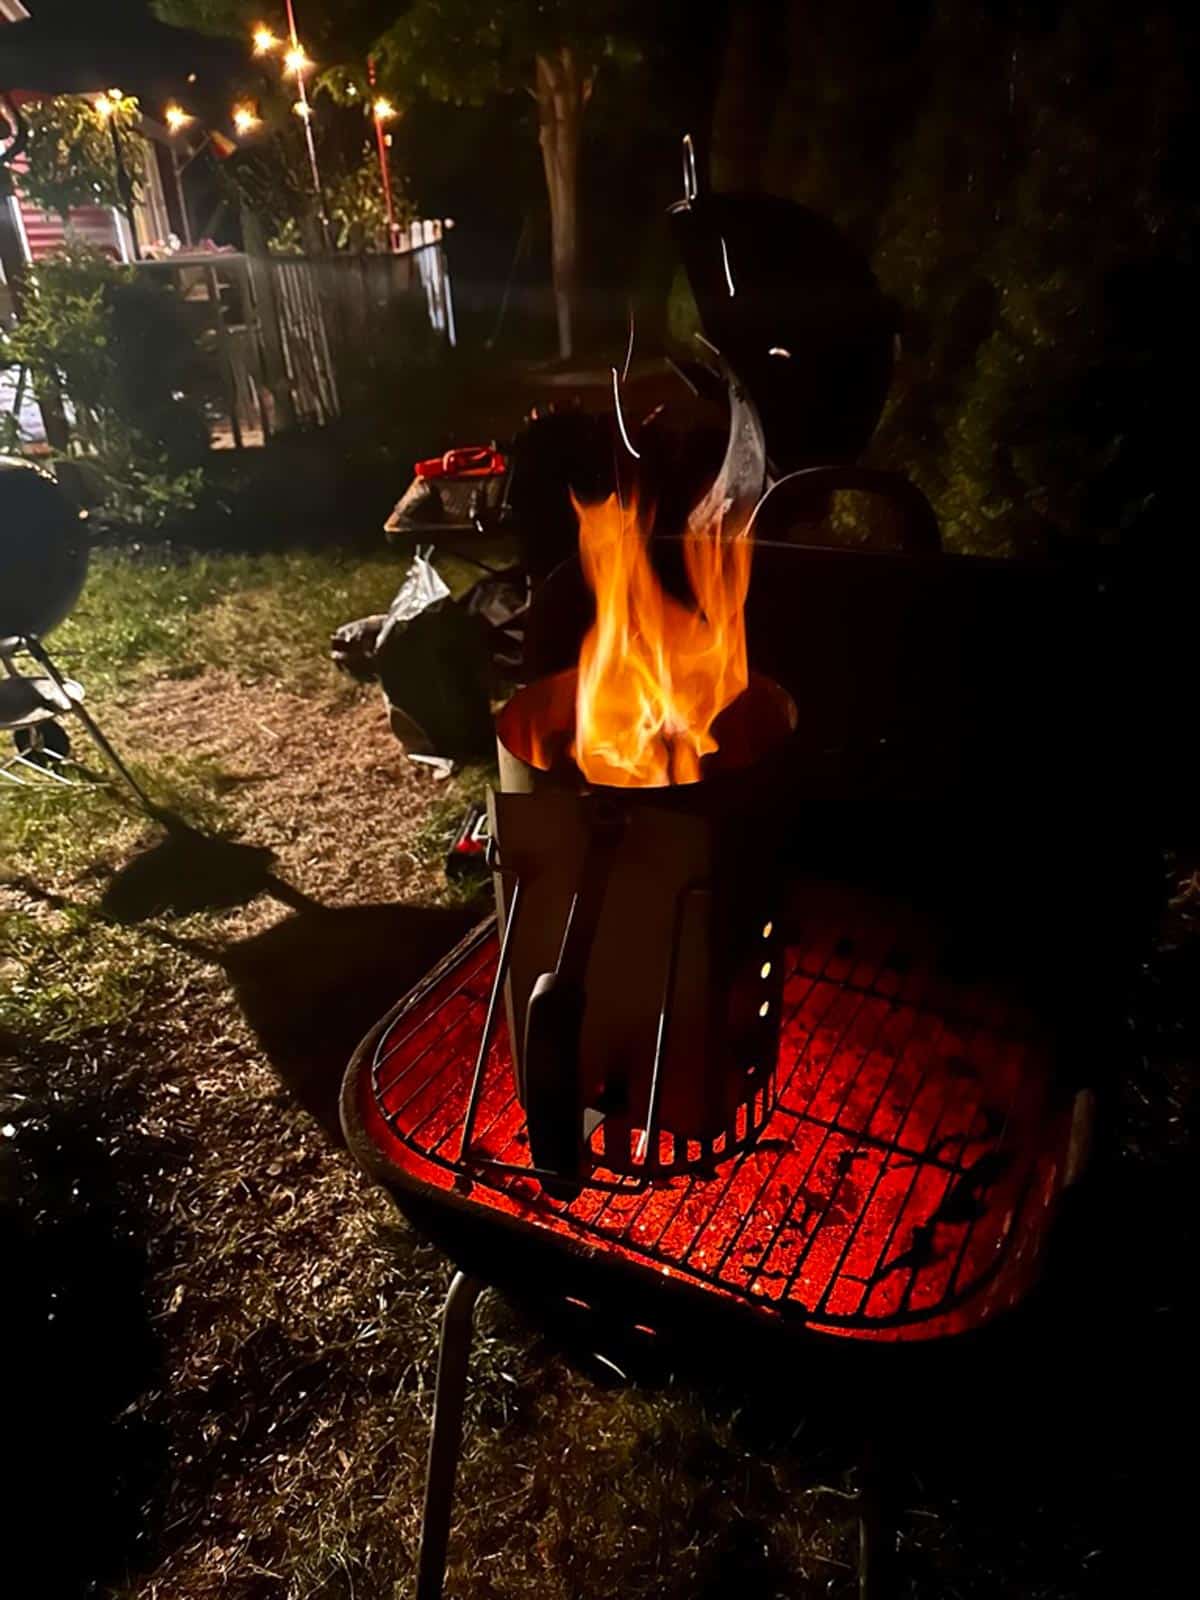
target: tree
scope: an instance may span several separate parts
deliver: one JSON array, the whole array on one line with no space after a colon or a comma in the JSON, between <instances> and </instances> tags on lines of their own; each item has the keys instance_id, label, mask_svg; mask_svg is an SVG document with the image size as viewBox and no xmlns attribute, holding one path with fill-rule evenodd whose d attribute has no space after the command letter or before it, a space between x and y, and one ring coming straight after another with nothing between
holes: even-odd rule
<instances>
[{"instance_id":1,"label":"tree","mask_svg":"<svg viewBox=\"0 0 1200 1600\"><path fill-rule=\"evenodd\" d=\"M860 242L899 312L903 353L871 457L913 477L935 504L949 546L985 555L1059 546L1070 535L1114 539L1186 518L1176 463L1187 459L1185 373L1193 315L1187 289L1200 218L1189 150L1196 132L1194 22L1165 0L1132 9L1115 1L939 0L914 8L851 0L818 14L811 6L754 0L756 9L780 20L765 55L783 60L783 85L773 92L760 58L729 52L726 71L737 79L752 70L754 95L775 98L766 149L727 181L758 182L830 216ZM718 126L713 144L726 169L744 155L738 129ZM746 103L746 89L736 80L722 96L732 110Z\"/></svg>"},{"instance_id":2,"label":"tree","mask_svg":"<svg viewBox=\"0 0 1200 1600\"><path fill-rule=\"evenodd\" d=\"M397 0L304 0L298 7L299 38L316 69L305 78L311 104L320 87L328 88L340 111L327 101L310 122L321 176L322 206L330 228L321 228L303 122L295 115L296 79L283 69L282 53L287 41L286 18L280 0L150 0L157 16L167 23L241 41L246 49L245 71L237 85L237 96L253 103L260 120L256 130L220 168L219 175L235 204L243 200L254 212L266 236L291 249L386 249L386 217L374 140L363 141L370 128L366 65L369 42L397 8ZM395 217L402 223L409 214L406 178L389 153L388 166ZM277 46L259 56L252 54L252 35L262 26L273 32Z\"/></svg>"},{"instance_id":3,"label":"tree","mask_svg":"<svg viewBox=\"0 0 1200 1600\"><path fill-rule=\"evenodd\" d=\"M527 92L535 102L550 216L552 280L560 357L573 355L579 262L579 155L584 116L601 66L626 64L638 56L631 42L629 7L619 4L573 4L568 0L520 0L506 5L494 0L417 0L375 43L385 88L400 98L424 92L440 100L477 105L492 93Z\"/></svg>"},{"instance_id":4,"label":"tree","mask_svg":"<svg viewBox=\"0 0 1200 1600\"><path fill-rule=\"evenodd\" d=\"M122 192L116 161L114 130L120 142L121 158L134 195L142 180L142 141L136 136L141 114L136 101L128 96L107 103L107 114L102 116L94 101L83 96L60 96L26 104L21 112L29 130L25 169L20 176L21 190L34 205L66 218L72 208L91 205L126 207L129 196Z\"/></svg>"},{"instance_id":5,"label":"tree","mask_svg":"<svg viewBox=\"0 0 1200 1600\"><path fill-rule=\"evenodd\" d=\"M417 0L403 9L403 0L304 0L301 37L325 70L316 83L342 103L368 104L371 91L365 68L368 55L377 62L378 88L400 103L422 94L458 105L482 105L491 95L527 93L535 102L550 218L552 279L560 356L573 354L579 265L579 156L584 117L602 66L626 66L640 57L636 36L649 37L645 4L636 11L630 0L590 0L586 5L560 0ZM164 21L247 38L253 21L272 23L272 8L251 0L153 0L156 12ZM380 15L395 17L379 34Z\"/></svg>"}]
</instances>

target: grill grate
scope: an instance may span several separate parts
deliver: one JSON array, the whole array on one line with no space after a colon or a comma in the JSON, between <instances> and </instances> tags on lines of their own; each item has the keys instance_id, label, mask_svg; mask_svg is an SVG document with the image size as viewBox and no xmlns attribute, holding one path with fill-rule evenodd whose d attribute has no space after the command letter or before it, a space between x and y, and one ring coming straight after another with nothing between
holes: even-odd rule
<instances>
[{"instance_id":1,"label":"grill grate","mask_svg":"<svg viewBox=\"0 0 1200 1600\"><path fill-rule=\"evenodd\" d=\"M569 1203L549 1198L530 1175L528 1146L502 1019L479 1078L470 1157L461 1159L463 1128L479 1037L499 954L492 924L472 935L383 1028L368 1066L367 1129L393 1164L420 1187L466 1194L473 1205L655 1272L829 1330L891 1338L926 1337L973 1325L1021 1296L1032 1275L1047 1212L1060 1185L1070 1115L1050 1098L1049 1052L1027 1016L996 990L950 982L876 923L823 904L789 950L775 1105L757 1142L702 1171L683 1172L629 1189L628 1179L585 1190Z\"/></svg>"}]
</instances>

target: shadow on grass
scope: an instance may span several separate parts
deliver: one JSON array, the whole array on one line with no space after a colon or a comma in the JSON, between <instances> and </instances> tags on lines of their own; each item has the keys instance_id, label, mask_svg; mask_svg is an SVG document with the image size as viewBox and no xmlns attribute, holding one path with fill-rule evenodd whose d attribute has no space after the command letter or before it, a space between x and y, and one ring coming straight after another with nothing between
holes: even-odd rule
<instances>
[{"instance_id":1,"label":"shadow on grass","mask_svg":"<svg viewBox=\"0 0 1200 1600\"><path fill-rule=\"evenodd\" d=\"M276 1073L300 1102L338 1142L342 1141L337 1106L341 1080L351 1053L369 1028L451 948L479 918L479 910L394 904L303 910L271 928L224 951L220 958L243 1014Z\"/></svg>"},{"instance_id":2,"label":"shadow on grass","mask_svg":"<svg viewBox=\"0 0 1200 1600\"><path fill-rule=\"evenodd\" d=\"M162 1345L147 1311L150 1256L164 1229L145 1199L189 1152L146 1126L139 1070L130 1070L132 1035L109 1046L102 1034L59 1045L0 1035L5 1114L20 1125L0 1138L0 1250L4 1264L5 1435L10 1461L20 1464L7 1503L14 1535L5 1559L14 1592L80 1600L153 1565L163 1549L162 1510L173 1474L166 1434L133 1404L163 1383ZM293 908L278 925L225 949L147 921L143 935L222 969L263 1054L292 1094L338 1142L337 1098L346 1062L362 1035L462 935L477 912L404 904L323 908L274 876L268 850L214 839L172 819L164 836L113 877L102 900L102 913L126 923L242 904L266 892ZM45 904L65 908L70 902L26 879L14 885Z\"/></svg>"},{"instance_id":3,"label":"shadow on grass","mask_svg":"<svg viewBox=\"0 0 1200 1600\"><path fill-rule=\"evenodd\" d=\"M158 914L181 915L203 910L228 909L248 902L262 893L273 893L292 903L314 904L272 875L272 852L264 847L215 838L172 816L163 816L164 837L135 856L112 876L99 905L103 914L121 922L135 923Z\"/></svg>"},{"instance_id":4,"label":"shadow on grass","mask_svg":"<svg viewBox=\"0 0 1200 1600\"><path fill-rule=\"evenodd\" d=\"M99 908L105 915L129 924L154 916L231 908L266 893L292 908L294 914L264 932L223 949L175 937L159 927L144 931L220 966L228 975L237 1003L271 1065L296 1098L337 1142L341 1139L337 1108L341 1078L350 1055L366 1031L480 919L481 906L448 908L397 903L325 908L274 874L268 849L211 837L172 817L163 838L123 866L108 883Z\"/></svg>"},{"instance_id":5,"label":"shadow on grass","mask_svg":"<svg viewBox=\"0 0 1200 1600\"><path fill-rule=\"evenodd\" d=\"M140 1114L135 1094L107 1080L107 1063L79 1047L39 1047L0 1038L0 1060L12 1054L4 1077L19 1108L20 1127L0 1154L0 1259L4 1259L4 1450L10 1467L4 1501L9 1537L4 1560L12 1593L73 1597L96 1593L109 1580L118 1580L154 1548L159 1492L168 1470L166 1435L133 1410L133 1401L161 1381L161 1347L145 1310L148 1223L139 1200L145 1173L168 1158L152 1141L124 1137Z\"/></svg>"}]
</instances>

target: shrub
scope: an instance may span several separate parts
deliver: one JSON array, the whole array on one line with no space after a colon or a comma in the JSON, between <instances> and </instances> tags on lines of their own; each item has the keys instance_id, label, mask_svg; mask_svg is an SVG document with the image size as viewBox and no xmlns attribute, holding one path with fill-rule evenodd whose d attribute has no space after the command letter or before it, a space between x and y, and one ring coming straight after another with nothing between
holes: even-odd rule
<instances>
[{"instance_id":1,"label":"shrub","mask_svg":"<svg viewBox=\"0 0 1200 1600\"><path fill-rule=\"evenodd\" d=\"M38 392L58 397L71 422L72 442L67 456L81 459L99 481L105 509L118 521L140 528L160 526L195 506L201 489L208 434L200 403L205 377L185 311L168 286L76 244L36 269L18 324L0 337L0 363L27 367Z\"/></svg>"}]
</instances>

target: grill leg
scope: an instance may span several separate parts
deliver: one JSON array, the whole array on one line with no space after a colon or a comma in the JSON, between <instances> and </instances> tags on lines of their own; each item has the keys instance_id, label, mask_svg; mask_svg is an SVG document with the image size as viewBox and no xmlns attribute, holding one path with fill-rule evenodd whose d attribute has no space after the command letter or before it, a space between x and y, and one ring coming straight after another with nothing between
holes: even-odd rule
<instances>
[{"instance_id":1,"label":"grill leg","mask_svg":"<svg viewBox=\"0 0 1200 1600\"><path fill-rule=\"evenodd\" d=\"M149 815L158 819L160 812L141 787L82 702L76 701L71 708L83 723L90 737L127 784ZM39 638L29 636L24 639L25 647L61 691L65 694L64 679Z\"/></svg>"},{"instance_id":2,"label":"grill leg","mask_svg":"<svg viewBox=\"0 0 1200 1600\"><path fill-rule=\"evenodd\" d=\"M858 1600L891 1600L895 1593L896 1573L896 1530L894 1495L894 1485L876 1439L869 1437L864 1444L861 1461L858 1500L859 1546L858 1569Z\"/></svg>"},{"instance_id":3,"label":"grill leg","mask_svg":"<svg viewBox=\"0 0 1200 1600\"><path fill-rule=\"evenodd\" d=\"M434 1413L428 1456L421 1538L418 1560L416 1600L442 1600L455 1479L460 1451L467 1375L475 1305L484 1282L459 1270L452 1280L443 1309L435 1393Z\"/></svg>"}]
</instances>

